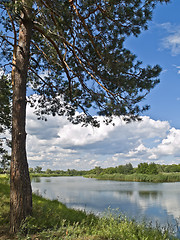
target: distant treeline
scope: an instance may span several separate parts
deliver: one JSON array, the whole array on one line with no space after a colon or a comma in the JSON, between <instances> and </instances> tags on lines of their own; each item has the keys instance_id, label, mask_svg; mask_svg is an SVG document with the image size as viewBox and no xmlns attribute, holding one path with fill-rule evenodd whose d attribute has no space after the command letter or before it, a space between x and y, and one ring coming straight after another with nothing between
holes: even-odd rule
<instances>
[{"instance_id":1,"label":"distant treeline","mask_svg":"<svg viewBox=\"0 0 180 240\"><path fill-rule=\"evenodd\" d=\"M42 167L38 166L34 168L35 169L31 168L29 170L31 174L45 174L50 175L71 176L75 176L94 175L115 174L123 174L128 175L137 173L138 174L156 175L160 173L175 173L180 172L180 164L164 165L157 164L153 163L149 163L143 162L145 163L141 163L136 167L134 168L131 163L129 163L125 165L120 165L116 167L103 168L99 167L98 166L93 169L86 171L87 170L82 170L68 169L67 171L61 170L55 170L47 169L46 171L42 171Z\"/></svg>"}]
</instances>

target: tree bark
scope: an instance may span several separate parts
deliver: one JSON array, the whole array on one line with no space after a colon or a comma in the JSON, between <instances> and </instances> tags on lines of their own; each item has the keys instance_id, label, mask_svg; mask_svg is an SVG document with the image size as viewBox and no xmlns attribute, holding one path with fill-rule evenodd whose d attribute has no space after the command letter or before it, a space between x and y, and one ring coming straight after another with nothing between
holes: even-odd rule
<instances>
[{"instance_id":1,"label":"tree bark","mask_svg":"<svg viewBox=\"0 0 180 240\"><path fill-rule=\"evenodd\" d=\"M18 45L16 51L15 67L12 73L13 91L12 121L12 154L11 161L10 184L10 232L12 233L17 232L20 226L22 221L32 212L32 192L30 179L29 174L27 158L26 153L26 133L25 129L26 121L26 86L28 67L29 63L30 49L30 43L32 30L31 11L31 7L32 5L30 0L22 0L22 10L20 23L19 28L19 36Z\"/></svg>"}]
</instances>

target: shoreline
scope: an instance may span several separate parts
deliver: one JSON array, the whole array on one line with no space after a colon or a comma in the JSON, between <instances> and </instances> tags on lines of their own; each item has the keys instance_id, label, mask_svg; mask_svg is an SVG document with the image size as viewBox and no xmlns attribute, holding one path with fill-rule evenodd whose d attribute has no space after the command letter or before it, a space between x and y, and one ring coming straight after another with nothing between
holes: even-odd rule
<instances>
[{"instance_id":1,"label":"shoreline","mask_svg":"<svg viewBox=\"0 0 180 240\"><path fill-rule=\"evenodd\" d=\"M138 174L136 173L127 175L123 174L119 174L115 173L117 174L104 174L96 175L92 174L90 175L86 175L83 177L94 178L95 178L99 180L106 180L119 181L144 182L161 183L180 182L180 173L160 173L155 175L145 174Z\"/></svg>"},{"instance_id":2,"label":"shoreline","mask_svg":"<svg viewBox=\"0 0 180 240\"><path fill-rule=\"evenodd\" d=\"M113 174L98 174L100 175L94 174L88 174L81 176L83 175L76 175L74 176L79 176L87 178L94 178L99 180L103 180L122 181L143 182L161 183L176 182L180 182L180 173L161 173L154 175L156 174L139 174L135 173L131 174L121 174L115 173ZM34 174L30 174L31 178L40 177L71 177L74 175L65 175L55 174L37 173L32 173Z\"/></svg>"}]
</instances>

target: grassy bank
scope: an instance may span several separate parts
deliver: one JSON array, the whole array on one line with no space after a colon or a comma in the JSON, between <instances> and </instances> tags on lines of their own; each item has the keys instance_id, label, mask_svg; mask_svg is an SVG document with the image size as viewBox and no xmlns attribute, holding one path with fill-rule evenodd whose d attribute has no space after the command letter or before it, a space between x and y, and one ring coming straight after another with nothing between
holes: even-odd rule
<instances>
[{"instance_id":1,"label":"grassy bank","mask_svg":"<svg viewBox=\"0 0 180 240\"><path fill-rule=\"evenodd\" d=\"M113 173L115 174L98 174L100 175L93 174L87 175L84 177L95 178L101 180L106 180L123 181L128 181L145 182L156 182L154 183L163 182L179 182L180 180L180 173L160 173L155 175L145 174L140 174L136 173L127 175L125 174Z\"/></svg>"},{"instance_id":2,"label":"grassy bank","mask_svg":"<svg viewBox=\"0 0 180 240\"><path fill-rule=\"evenodd\" d=\"M166 173L164 172L156 174L148 174L136 173L128 174L114 173L108 174L110 173L103 173L103 172L99 174L89 173L85 174L82 176L89 178L95 178L101 180L108 180L123 181L127 181L146 182L153 182L157 183L168 182L180 182L180 172L176 172ZM51 177L70 176L68 175L63 175L55 173L48 173L50 174L44 173L32 173L30 174L31 178L36 177Z\"/></svg>"},{"instance_id":3,"label":"grassy bank","mask_svg":"<svg viewBox=\"0 0 180 240\"><path fill-rule=\"evenodd\" d=\"M71 175L65 174L61 175L63 174L53 173L30 173L30 177L32 178L39 177L64 177L79 176L83 176L81 175Z\"/></svg>"},{"instance_id":4,"label":"grassy bank","mask_svg":"<svg viewBox=\"0 0 180 240\"><path fill-rule=\"evenodd\" d=\"M168 230L162 229L158 227L154 228L149 224L143 223L139 224L134 221L131 221L122 216L116 216L110 213L108 216L101 218L95 217L93 214L89 215L82 211L76 211L68 208L63 204L56 200L52 201L43 198L39 196L33 195L33 212L32 216L27 218L22 225L19 233L15 236L11 236L8 234L9 226L9 191L8 178L0 176L0 239L20 239L25 240L36 239L48 239L89 240L106 240L110 239L115 240L139 240L137 239L146 240L177 239L174 237L170 236Z\"/></svg>"},{"instance_id":5,"label":"grassy bank","mask_svg":"<svg viewBox=\"0 0 180 240\"><path fill-rule=\"evenodd\" d=\"M31 178L36 177L58 177L62 176L62 175L54 173L46 174L48 173L30 173L30 176Z\"/></svg>"}]
</instances>

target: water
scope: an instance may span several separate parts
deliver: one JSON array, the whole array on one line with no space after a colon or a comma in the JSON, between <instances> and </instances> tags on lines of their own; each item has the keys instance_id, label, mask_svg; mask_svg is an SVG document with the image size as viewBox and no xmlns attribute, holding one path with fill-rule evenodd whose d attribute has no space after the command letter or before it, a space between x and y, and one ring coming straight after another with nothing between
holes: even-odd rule
<instances>
[{"instance_id":1,"label":"water","mask_svg":"<svg viewBox=\"0 0 180 240\"><path fill-rule=\"evenodd\" d=\"M50 199L57 199L71 208L84 210L88 212L92 212L96 214L103 214L109 207L112 209L119 209L120 212L131 218L135 218L137 220L141 220L145 219L154 223L158 222L162 225L170 224L174 226L178 223L180 226L180 182L174 183L156 183L134 182L105 181L80 177L51 177L45 178L40 178L32 179L32 184L33 192L37 192L43 196Z\"/></svg>"}]
</instances>

